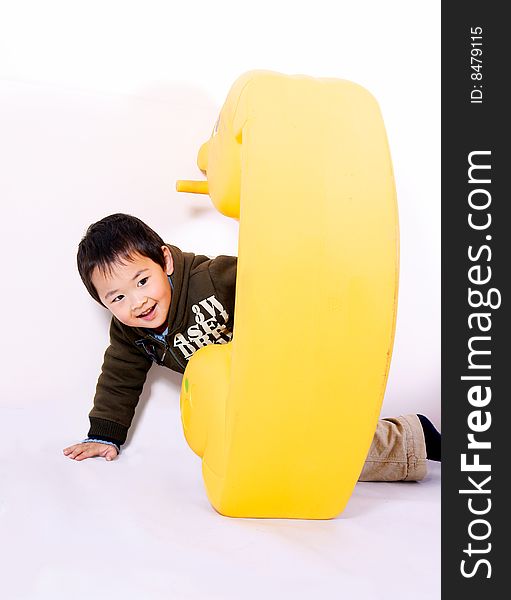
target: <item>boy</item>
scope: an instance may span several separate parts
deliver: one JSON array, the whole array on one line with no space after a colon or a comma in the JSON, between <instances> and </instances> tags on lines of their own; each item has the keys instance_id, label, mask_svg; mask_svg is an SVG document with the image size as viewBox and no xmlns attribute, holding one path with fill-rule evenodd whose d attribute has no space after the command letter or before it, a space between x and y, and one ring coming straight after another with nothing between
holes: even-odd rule
<instances>
[{"instance_id":1,"label":"boy","mask_svg":"<svg viewBox=\"0 0 511 600\"><path fill-rule=\"evenodd\" d=\"M76 460L99 456L112 460L118 455L125 440L149 369L153 362L183 373L189 358L198 349L208 344L230 342L233 333L236 268L236 257L219 256L214 259L181 251L176 247L164 243L160 236L140 220L130 215L113 214L91 225L79 245L77 260L80 276L92 297L111 312L110 342L97 385L87 439L63 450L65 455ZM426 417L419 415L408 415L392 419L380 419L360 480L384 481L419 480L426 475L426 459L440 460L440 434Z\"/></svg>"}]
</instances>

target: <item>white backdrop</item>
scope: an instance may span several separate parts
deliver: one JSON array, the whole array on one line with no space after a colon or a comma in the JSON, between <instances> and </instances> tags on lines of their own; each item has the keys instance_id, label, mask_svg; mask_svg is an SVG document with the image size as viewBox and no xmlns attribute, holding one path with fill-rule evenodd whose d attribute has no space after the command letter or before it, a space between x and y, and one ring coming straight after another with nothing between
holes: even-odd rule
<instances>
[{"instance_id":1,"label":"white backdrop","mask_svg":"<svg viewBox=\"0 0 511 600\"><path fill-rule=\"evenodd\" d=\"M208 137L230 85L243 71L258 68L289 73L350 79L368 88L378 99L386 123L397 182L401 232L401 283L395 349L382 416L422 411L439 424L440 332L440 2L410 2L406 0L301 3L294 1L227 2L99 1L16 1L0 3L0 177L3 334L0 403L9 409L43 409L58 414L63 446L86 434L88 413L107 338L108 315L85 292L75 268L76 247L88 224L115 211L138 215L169 241L187 250L211 254L236 253L236 224L216 214L204 198L175 193L175 179L201 177L194 163L199 145ZM151 402L176 401L179 377L154 368L150 378Z\"/></svg>"}]
</instances>

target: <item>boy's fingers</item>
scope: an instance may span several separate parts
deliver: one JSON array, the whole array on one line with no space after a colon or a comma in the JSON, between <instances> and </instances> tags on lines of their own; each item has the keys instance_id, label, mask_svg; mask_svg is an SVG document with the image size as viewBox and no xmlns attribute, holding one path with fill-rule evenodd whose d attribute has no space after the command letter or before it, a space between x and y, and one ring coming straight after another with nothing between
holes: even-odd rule
<instances>
[{"instance_id":1,"label":"boy's fingers","mask_svg":"<svg viewBox=\"0 0 511 600\"><path fill-rule=\"evenodd\" d=\"M69 456L70 458L77 459L84 454L85 454L85 449L81 448L76 448Z\"/></svg>"},{"instance_id":2,"label":"boy's fingers","mask_svg":"<svg viewBox=\"0 0 511 600\"><path fill-rule=\"evenodd\" d=\"M87 458L94 457L100 455L100 450L99 448L91 447L87 447L89 448L85 448L76 456L76 460L83 460Z\"/></svg>"},{"instance_id":3,"label":"boy's fingers","mask_svg":"<svg viewBox=\"0 0 511 600\"><path fill-rule=\"evenodd\" d=\"M97 454L94 454L89 451L86 451L81 453L75 457L75 460L80 461L94 456Z\"/></svg>"},{"instance_id":4,"label":"boy's fingers","mask_svg":"<svg viewBox=\"0 0 511 600\"><path fill-rule=\"evenodd\" d=\"M85 444L81 443L83 444L78 444L65 449L64 452L69 458L76 459L81 455L88 452L90 448L89 444ZM82 457L85 458L86 456Z\"/></svg>"},{"instance_id":5,"label":"boy's fingers","mask_svg":"<svg viewBox=\"0 0 511 600\"><path fill-rule=\"evenodd\" d=\"M117 451L114 446L113 447L107 448L100 454L104 457L110 460L116 457L117 455Z\"/></svg>"},{"instance_id":6,"label":"boy's fingers","mask_svg":"<svg viewBox=\"0 0 511 600\"><path fill-rule=\"evenodd\" d=\"M81 451L76 447L74 447L65 453L71 457L73 457L78 453Z\"/></svg>"},{"instance_id":7,"label":"boy's fingers","mask_svg":"<svg viewBox=\"0 0 511 600\"><path fill-rule=\"evenodd\" d=\"M117 454L116 450L114 448L113 452L112 450L109 450L105 453L102 455L107 459L105 460L110 461L116 458Z\"/></svg>"},{"instance_id":8,"label":"boy's fingers","mask_svg":"<svg viewBox=\"0 0 511 600\"><path fill-rule=\"evenodd\" d=\"M117 451L115 447L111 446L105 448L103 443L89 442L75 445L64 449L64 454L72 459L80 461L90 457L101 456L109 460L113 460L117 455Z\"/></svg>"},{"instance_id":9,"label":"boy's fingers","mask_svg":"<svg viewBox=\"0 0 511 600\"><path fill-rule=\"evenodd\" d=\"M89 444L82 443L78 443L80 444L75 444L69 447L64 449L64 453L67 454L71 453L78 450L79 451L83 451L83 449Z\"/></svg>"}]
</instances>

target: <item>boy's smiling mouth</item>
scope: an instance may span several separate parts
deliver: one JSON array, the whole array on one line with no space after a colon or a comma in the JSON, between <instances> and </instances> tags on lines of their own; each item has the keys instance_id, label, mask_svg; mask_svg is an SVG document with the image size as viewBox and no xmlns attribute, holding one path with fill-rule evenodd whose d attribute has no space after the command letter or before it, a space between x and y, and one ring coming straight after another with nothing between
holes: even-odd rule
<instances>
[{"instance_id":1,"label":"boy's smiling mouth","mask_svg":"<svg viewBox=\"0 0 511 600\"><path fill-rule=\"evenodd\" d=\"M154 304L154 305L145 311L138 315L137 314L137 318L141 318L143 319L150 320L153 318L157 303Z\"/></svg>"}]
</instances>

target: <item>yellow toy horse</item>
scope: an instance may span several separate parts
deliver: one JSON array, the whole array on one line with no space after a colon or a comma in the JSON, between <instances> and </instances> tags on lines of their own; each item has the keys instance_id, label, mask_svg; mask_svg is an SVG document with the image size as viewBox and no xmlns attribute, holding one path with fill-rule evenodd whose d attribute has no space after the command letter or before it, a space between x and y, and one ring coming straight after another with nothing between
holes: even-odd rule
<instances>
[{"instance_id":1,"label":"yellow toy horse","mask_svg":"<svg viewBox=\"0 0 511 600\"><path fill-rule=\"evenodd\" d=\"M210 345L193 355L184 374L181 396L182 421L187 442L203 460L203 475L209 499L216 510L227 516L317 519L333 518L344 509L360 473L375 430L386 385L394 337L398 283L398 221L393 172L383 121L376 101L365 89L349 81L284 75L254 70L237 79L229 93L209 141L199 151L198 164L208 181L177 183L177 190L208 193L220 213L239 219L238 263L233 341L226 345Z\"/></svg>"}]
</instances>

